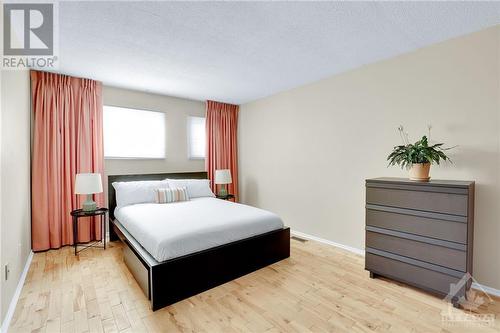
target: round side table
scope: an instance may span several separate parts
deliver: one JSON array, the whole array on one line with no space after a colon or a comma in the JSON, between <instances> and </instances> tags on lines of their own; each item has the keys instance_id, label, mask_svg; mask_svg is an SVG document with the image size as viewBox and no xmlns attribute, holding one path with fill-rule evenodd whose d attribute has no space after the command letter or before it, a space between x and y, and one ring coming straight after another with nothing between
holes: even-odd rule
<instances>
[{"instance_id":1,"label":"round side table","mask_svg":"<svg viewBox=\"0 0 500 333\"><path fill-rule=\"evenodd\" d=\"M108 208L98 208L93 211L84 211L81 209L74 210L70 213L72 217L73 221L73 238L74 242L75 254L76 255L80 252L91 247L98 248L106 249L106 215L108 212ZM100 216L102 236L102 241L95 241L83 247L82 249L78 250L78 228L79 218L86 217L93 217L96 216ZM102 246L96 245L100 243L104 244Z\"/></svg>"}]
</instances>

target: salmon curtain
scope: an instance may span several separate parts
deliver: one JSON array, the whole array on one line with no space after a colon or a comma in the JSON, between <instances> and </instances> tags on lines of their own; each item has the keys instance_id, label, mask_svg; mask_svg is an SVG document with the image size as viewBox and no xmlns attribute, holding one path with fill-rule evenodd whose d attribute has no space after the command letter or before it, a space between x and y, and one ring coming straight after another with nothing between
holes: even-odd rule
<instances>
[{"instance_id":1,"label":"salmon curtain","mask_svg":"<svg viewBox=\"0 0 500 333\"><path fill-rule=\"evenodd\" d=\"M230 169L232 177L232 183L227 186L228 193L235 195L235 201L238 201L238 176L237 153L237 123L239 106L212 101L206 101L206 124L207 146L206 167L212 188L216 193L218 189L214 183L215 175L215 170L220 169Z\"/></svg>"},{"instance_id":2,"label":"salmon curtain","mask_svg":"<svg viewBox=\"0 0 500 333\"><path fill-rule=\"evenodd\" d=\"M71 211L80 207L85 198L74 194L75 177L77 173L103 173L104 165L103 148L102 83L91 80L31 70L32 107L34 120L33 132L32 187L32 247L34 251L53 249L74 243ZM79 220L78 242L87 242L101 239L101 229L96 218L91 217ZM101 208L104 202L103 193L94 195L94 199Z\"/></svg>"}]
</instances>

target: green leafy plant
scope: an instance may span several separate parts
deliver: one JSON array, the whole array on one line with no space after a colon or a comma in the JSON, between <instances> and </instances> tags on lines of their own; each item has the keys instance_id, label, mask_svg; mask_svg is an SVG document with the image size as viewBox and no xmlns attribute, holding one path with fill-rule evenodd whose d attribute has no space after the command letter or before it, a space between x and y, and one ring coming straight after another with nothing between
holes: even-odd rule
<instances>
[{"instance_id":1,"label":"green leafy plant","mask_svg":"<svg viewBox=\"0 0 500 333\"><path fill-rule=\"evenodd\" d=\"M389 162L389 166L398 165L402 168L406 168L409 169L414 164L426 163L437 164L439 165L441 160L451 162L450 158L444 152L455 147L443 148L444 143L439 143L429 146L428 137L424 135L421 139L414 143L409 143L408 133L405 132L403 126L399 126L398 130L403 141L403 145L395 146L392 152L387 158ZM429 126L429 139L430 135L431 126Z\"/></svg>"}]
</instances>

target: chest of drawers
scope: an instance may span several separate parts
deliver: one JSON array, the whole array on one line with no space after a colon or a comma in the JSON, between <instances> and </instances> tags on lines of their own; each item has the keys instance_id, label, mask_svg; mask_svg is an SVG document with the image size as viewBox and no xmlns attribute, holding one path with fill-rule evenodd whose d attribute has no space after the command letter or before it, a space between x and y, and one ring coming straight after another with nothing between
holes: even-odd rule
<instances>
[{"instance_id":1,"label":"chest of drawers","mask_svg":"<svg viewBox=\"0 0 500 333\"><path fill-rule=\"evenodd\" d=\"M365 268L370 272L370 277L383 276L444 296L449 293L451 284L455 284L467 273L472 274L474 205L474 181L447 181L433 180L429 182L416 182L400 178L376 178L366 180L366 247ZM459 297L463 296L470 285L470 281L451 297L452 302L456 305Z\"/></svg>"}]
</instances>

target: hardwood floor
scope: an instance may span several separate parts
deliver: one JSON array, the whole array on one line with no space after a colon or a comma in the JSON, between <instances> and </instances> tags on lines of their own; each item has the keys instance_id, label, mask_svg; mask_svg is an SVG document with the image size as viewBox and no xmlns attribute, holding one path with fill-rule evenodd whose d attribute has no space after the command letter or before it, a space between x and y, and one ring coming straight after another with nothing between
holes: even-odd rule
<instances>
[{"instance_id":1,"label":"hardwood floor","mask_svg":"<svg viewBox=\"0 0 500 333\"><path fill-rule=\"evenodd\" d=\"M11 324L9 332L231 332L239 331L256 332L483 332L500 332L500 323L496 318L493 327L460 324L449 326L442 324L441 311L448 311L448 305L438 298L414 289L381 279L369 279L369 274L364 269L364 258L346 251L311 241L304 243L293 240L291 258L155 312L150 311L147 300L121 259L121 243L112 243L110 248L105 251L93 249L81 253L79 257L74 256L70 247L55 251L35 254ZM500 315L500 300L495 298L493 303L481 307L478 313ZM463 310L451 309L453 314L464 314Z\"/></svg>"}]
</instances>

